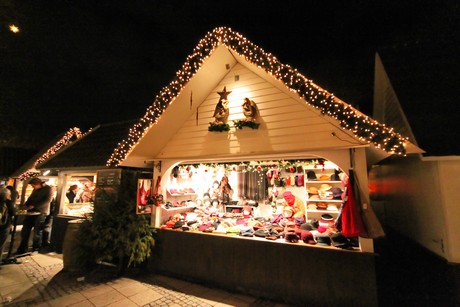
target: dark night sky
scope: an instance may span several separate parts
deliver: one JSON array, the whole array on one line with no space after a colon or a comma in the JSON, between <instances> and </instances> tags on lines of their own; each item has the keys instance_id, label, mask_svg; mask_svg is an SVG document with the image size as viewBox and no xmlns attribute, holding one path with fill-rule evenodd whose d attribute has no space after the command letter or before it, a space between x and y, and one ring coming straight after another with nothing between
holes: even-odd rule
<instances>
[{"instance_id":1,"label":"dark night sky","mask_svg":"<svg viewBox=\"0 0 460 307\"><path fill-rule=\"evenodd\" d=\"M345 101L359 107L365 114L372 115L372 104L375 51L379 52L418 142L431 155L460 154L457 97L459 79L459 4L455 1L234 1L202 1L102 0L94 1L84 0L26 1L0 0L0 104L0 113L9 112L9 116L1 123L0 140L7 145L41 147L55 136L77 125L84 131L99 124L141 117L161 88L169 83L200 39L216 26L227 26L240 33L284 63L291 65L316 83ZM8 31L5 22L14 23L21 28L21 32L15 35Z\"/></svg>"}]
</instances>

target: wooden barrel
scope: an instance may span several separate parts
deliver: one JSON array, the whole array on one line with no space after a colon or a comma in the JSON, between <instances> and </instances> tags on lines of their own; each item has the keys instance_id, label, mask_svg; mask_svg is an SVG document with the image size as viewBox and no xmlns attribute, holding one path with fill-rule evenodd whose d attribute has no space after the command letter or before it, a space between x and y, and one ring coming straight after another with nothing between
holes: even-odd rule
<instances>
[{"instance_id":1,"label":"wooden barrel","mask_svg":"<svg viewBox=\"0 0 460 307\"><path fill-rule=\"evenodd\" d=\"M83 220L77 219L68 221L68 225L65 233L63 245L63 258L64 270L70 272L77 272L81 270L81 265L78 260L74 252L77 245L77 235L81 224Z\"/></svg>"}]
</instances>

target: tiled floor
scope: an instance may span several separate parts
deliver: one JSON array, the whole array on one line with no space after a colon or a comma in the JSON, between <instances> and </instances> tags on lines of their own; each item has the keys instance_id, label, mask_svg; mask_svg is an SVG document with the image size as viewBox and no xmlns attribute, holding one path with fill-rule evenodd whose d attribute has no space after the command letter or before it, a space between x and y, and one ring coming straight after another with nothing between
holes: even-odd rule
<instances>
[{"instance_id":1,"label":"tiled floor","mask_svg":"<svg viewBox=\"0 0 460 307\"><path fill-rule=\"evenodd\" d=\"M0 295L2 306L30 306L51 307L76 306L80 307L89 306L120 306L124 307L135 306L274 306L285 306L274 302L244 295L232 293L219 289L211 288L181 280L159 275L144 277L138 280L136 278L120 277L92 279L67 273L63 270L62 255L51 253L46 254L37 254L20 258L22 264L9 264L0 266Z\"/></svg>"}]
</instances>

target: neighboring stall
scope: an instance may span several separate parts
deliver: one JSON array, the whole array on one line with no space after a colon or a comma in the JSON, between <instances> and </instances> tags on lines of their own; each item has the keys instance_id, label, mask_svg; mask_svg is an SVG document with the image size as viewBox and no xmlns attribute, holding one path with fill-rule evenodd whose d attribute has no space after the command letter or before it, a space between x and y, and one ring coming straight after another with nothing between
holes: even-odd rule
<instances>
[{"instance_id":1,"label":"neighboring stall","mask_svg":"<svg viewBox=\"0 0 460 307\"><path fill-rule=\"evenodd\" d=\"M63 133L61 133L52 140L46 146L14 172L11 175L8 182L18 191L19 197L16 204L18 206L26 201L32 192L32 188L28 184L29 180L34 177L39 177L49 185L56 187L57 185L57 172L53 172L49 171L45 172L41 172L38 168L39 166L57 154L63 151L85 135L76 126Z\"/></svg>"},{"instance_id":2,"label":"neighboring stall","mask_svg":"<svg viewBox=\"0 0 460 307\"><path fill-rule=\"evenodd\" d=\"M68 221L84 218L89 214L93 212L97 186L98 184L107 185L107 182L102 183L98 181L98 173L106 177L110 174L114 178L118 176L121 178L121 172L105 172L112 169L106 166L106 162L114 148L128 131L129 127L133 126L134 121L125 121L121 122L99 125L87 132L84 137L67 148L59 154L54 156L36 167L43 173L49 172L56 174L57 183L56 206L51 242L57 252L62 252L63 244ZM151 168L147 165L143 168L137 168L140 178L152 179Z\"/></svg>"},{"instance_id":3,"label":"neighboring stall","mask_svg":"<svg viewBox=\"0 0 460 307\"><path fill-rule=\"evenodd\" d=\"M20 205L24 204L34 189L28 184L31 178L38 177L42 179L48 185L52 187L54 192L53 200L50 207L51 211L47 221L52 221L53 211L58 182L57 173L56 171L51 171L41 172L38 168L39 166L57 154L60 153L84 136L78 127L73 127L66 132L59 134L54 138L36 154L14 172L10 176L7 184L13 187L18 193L18 197L15 201L16 210L17 214L15 215L14 224L11 235L10 243L7 256L8 258L12 256L14 246L14 242L18 242L20 240L19 233L17 226L22 224L26 212L20 209ZM47 234L50 229L46 227Z\"/></svg>"},{"instance_id":4,"label":"neighboring stall","mask_svg":"<svg viewBox=\"0 0 460 307\"><path fill-rule=\"evenodd\" d=\"M171 83L163 88L145 114L131 129L127 137L117 146L107 164L114 167L144 167L147 160L153 164L154 186L159 204L152 213L152 223L161 229L152 266L162 272L238 291L280 299L296 304L330 305L341 301L344 305L378 305L372 239L384 235L369 205L367 169L375 162L392 155L404 156L417 150L407 139L355 109L315 84L289 65L285 65L239 34L227 28L216 28L201 40ZM362 224L359 232L341 237L342 243L332 240L337 235L341 235L336 226L343 205L342 192L353 190L359 213L354 222ZM300 223L292 217L284 216L281 196L287 190L300 200L304 222ZM278 224L277 232L284 232L283 236L245 236L252 231L273 229L274 223ZM294 229L308 230L314 237L285 236L294 222ZM353 187L347 184L347 177L353 181ZM353 212L348 212L348 223ZM320 225L328 230L321 232ZM347 210L356 206L348 205Z\"/></svg>"},{"instance_id":5,"label":"neighboring stall","mask_svg":"<svg viewBox=\"0 0 460 307\"><path fill-rule=\"evenodd\" d=\"M460 156L429 156L415 155L409 158L400 158L386 159L373 166L369 173L369 181L371 202L376 209L376 213L390 234L386 239L391 242L391 248L410 245L411 252L417 255L418 259L411 258L405 260L413 264L416 270L421 264L419 259L430 259L435 253L436 262L430 262L425 274L430 277L429 281L430 289L443 289L444 293L448 293L452 303L460 301L460 225L458 221L460 214L460 208L457 201L460 197L459 183ZM403 131L413 143L417 143L411 127L401 106L380 58L376 55L374 90L374 115L379 121ZM421 252L416 252L414 246L421 247Z\"/></svg>"}]
</instances>

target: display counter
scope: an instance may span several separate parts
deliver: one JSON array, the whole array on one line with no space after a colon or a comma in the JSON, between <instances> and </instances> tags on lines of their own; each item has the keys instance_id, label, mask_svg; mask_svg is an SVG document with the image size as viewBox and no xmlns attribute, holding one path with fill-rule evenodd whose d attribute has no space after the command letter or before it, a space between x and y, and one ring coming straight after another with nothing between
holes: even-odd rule
<instances>
[{"instance_id":1,"label":"display counter","mask_svg":"<svg viewBox=\"0 0 460 307\"><path fill-rule=\"evenodd\" d=\"M94 204L90 202L83 202L79 203L75 203L65 204L62 214L65 215L69 216L82 218L89 214L93 213L94 209Z\"/></svg>"},{"instance_id":2,"label":"display counter","mask_svg":"<svg viewBox=\"0 0 460 307\"><path fill-rule=\"evenodd\" d=\"M301 243L290 243L279 241L277 245L268 240L221 234L185 232L166 229L161 229L157 231L156 243L150 265L156 272L205 284L209 286L285 302L296 305L331 306L340 302L345 306L377 306L377 295L375 269L375 254L325 247L311 246Z\"/></svg>"},{"instance_id":3,"label":"display counter","mask_svg":"<svg viewBox=\"0 0 460 307\"><path fill-rule=\"evenodd\" d=\"M174 207L170 208L166 208L163 206L161 206L161 214L163 224L166 220L168 220L169 219L176 214L179 214L190 211L194 208L194 206L190 206L186 205L188 206Z\"/></svg>"}]
</instances>

